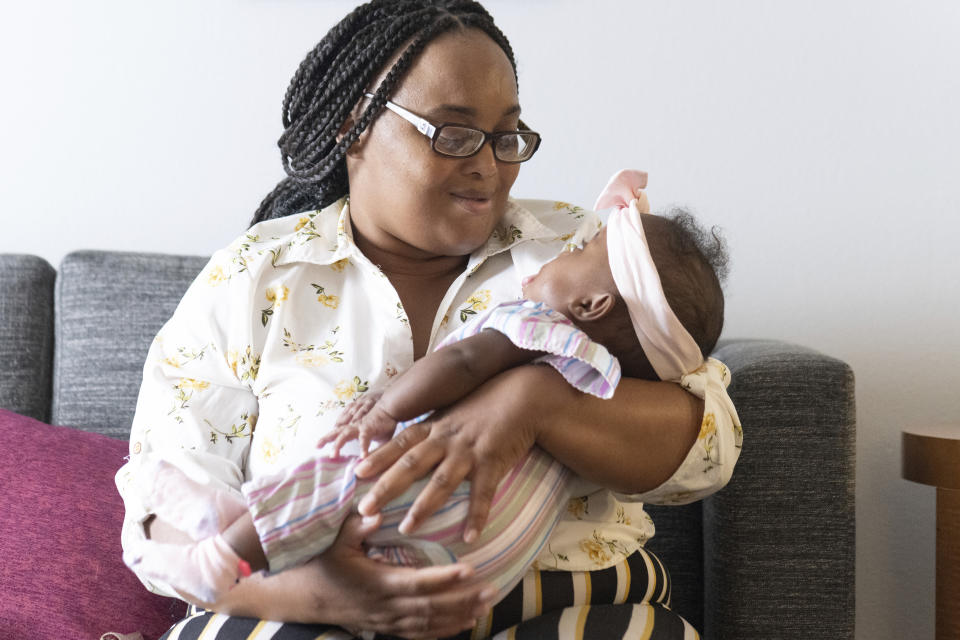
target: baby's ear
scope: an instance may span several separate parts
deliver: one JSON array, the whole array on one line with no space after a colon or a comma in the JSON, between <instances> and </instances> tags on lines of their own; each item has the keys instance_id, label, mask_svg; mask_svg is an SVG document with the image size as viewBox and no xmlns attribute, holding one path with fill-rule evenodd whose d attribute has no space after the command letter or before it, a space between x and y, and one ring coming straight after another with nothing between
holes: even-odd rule
<instances>
[{"instance_id":1,"label":"baby's ear","mask_svg":"<svg viewBox=\"0 0 960 640\"><path fill-rule=\"evenodd\" d=\"M568 309L571 317L577 322L594 322L599 320L606 316L614 309L616 302L615 296L609 292L595 292L571 302Z\"/></svg>"}]
</instances>

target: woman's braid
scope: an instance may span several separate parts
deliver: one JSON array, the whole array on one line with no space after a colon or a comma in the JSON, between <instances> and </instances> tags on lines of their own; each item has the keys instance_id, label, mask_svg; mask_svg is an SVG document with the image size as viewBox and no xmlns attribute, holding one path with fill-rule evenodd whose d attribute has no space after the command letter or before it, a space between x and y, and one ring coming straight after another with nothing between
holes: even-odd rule
<instances>
[{"instance_id":1,"label":"woman's braid","mask_svg":"<svg viewBox=\"0 0 960 640\"><path fill-rule=\"evenodd\" d=\"M516 64L511 46L485 9L474 0L374 0L358 7L332 28L301 63L285 94L282 117L284 131L278 142L286 176L262 201L251 223L313 209L320 209L349 193L345 157L348 149L384 108L386 101L425 47L441 34L458 29L471 28L482 30L498 44L507 56L516 74ZM370 103L348 132L336 140L341 127L369 85L390 58L404 45L403 52L385 76Z\"/></svg>"}]
</instances>

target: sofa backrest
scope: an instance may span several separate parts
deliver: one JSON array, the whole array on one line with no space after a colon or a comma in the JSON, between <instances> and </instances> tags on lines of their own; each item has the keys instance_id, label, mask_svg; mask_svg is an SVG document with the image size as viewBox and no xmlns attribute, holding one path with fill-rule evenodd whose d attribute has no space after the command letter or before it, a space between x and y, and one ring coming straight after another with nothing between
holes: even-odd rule
<instances>
[{"instance_id":1,"label":"sofa backrest","mask_svg":"<svg viewBox=\"0 0 960 640\"><path fill-rule=\"evenodd\" d=\"M0 407L44 421L48 421L51 392L51 368L53 353L54 294L55 270L46 260L32 255L4 254L0 256Z\"/></svg>"},{"instance_id":2,"label":"sofa backrest","mask_svg":"<svg viewBox=\"0 0 960 640\"><path fill-rule=\"evenodd\" d=\"M179 300L208 259L194 256L96 251L81 251L68 254L62 262L56 283L55 348L53 366L51 423L98 432L115 438L128 439L148 348L162 325L173 313Z\"/></svg>"}]
</instances>

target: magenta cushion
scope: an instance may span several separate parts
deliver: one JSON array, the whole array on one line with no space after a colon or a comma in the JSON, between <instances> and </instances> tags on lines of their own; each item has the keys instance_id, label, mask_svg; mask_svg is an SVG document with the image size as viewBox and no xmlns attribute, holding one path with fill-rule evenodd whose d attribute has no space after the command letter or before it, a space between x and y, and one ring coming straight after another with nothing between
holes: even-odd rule
<instances>
[{"instance_id":1,"label":"magenta cushion","mask_svg":"<svg viewBox=\"0 0 960 640\"><path fill-rule=\"evenodd\" d=\"M142 633L146 639L155 639L185 613L185 603L149 593L122 561L120 539L123 508L113 477L127 453L127 442L88 432L50 425L0 409L0 600L0 636L7 638L99 638L104 632Z\"/></svg>"}]
</instances>

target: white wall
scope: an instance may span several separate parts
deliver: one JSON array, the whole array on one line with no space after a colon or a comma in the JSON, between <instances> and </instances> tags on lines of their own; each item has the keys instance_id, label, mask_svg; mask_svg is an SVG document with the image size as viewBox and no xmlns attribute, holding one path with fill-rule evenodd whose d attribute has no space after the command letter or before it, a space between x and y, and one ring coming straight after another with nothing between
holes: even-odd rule
<instances>
[{"instance_id":1,"label":"white wall","mask_svg":"<svg viewBox=\"0 0 960 640\"><path fill-rule=\"evenodd\" d=\"M487 4L516 48L525 118L546 137L541 152L522 172L515 195L566 199L588 205L611 172L626 165L648 169L653 204L684 203L728 231L734 262L728 289L728 336L762 336L793 340L845 359L856 371L858 400L858 638L925 638L933 635L934 490L899 478L899 431L908 424L955 420L959 412L960 264L957 254L960 159L960 4L953 1L655 2L492 0ZM37 253L55 264L71 249L88 248L208 254L241 231L259 202L282 175L277 148L282 95L297 63L352 2L295 0L170 0L163 2L40 0L0 10L0 196L3 222L0 251Z\"/></svg>"}]
</instances>

